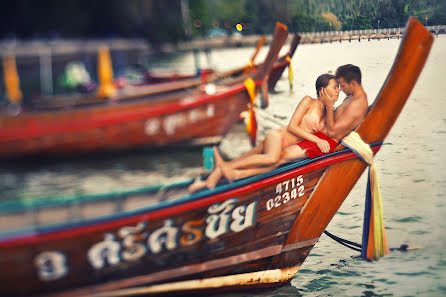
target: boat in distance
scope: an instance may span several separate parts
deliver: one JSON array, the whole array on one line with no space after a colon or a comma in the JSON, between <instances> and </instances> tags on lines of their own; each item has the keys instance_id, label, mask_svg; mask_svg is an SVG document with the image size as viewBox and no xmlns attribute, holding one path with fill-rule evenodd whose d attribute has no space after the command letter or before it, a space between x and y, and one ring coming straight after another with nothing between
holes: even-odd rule
<instances>
[{"instance_id":1,"label":"boat in distance","mask_svg":"<svg viewBox=\"0 0 446 297\"><path fill-rule=\"evenodd\" d=\"M126 100L115 100L111 98L99 102L89 101L68 108L65 104L41 110L33 110L10 115L6 110L0 111L0 158L15 157L30 155L71 154L110 150L121 150L142 147L147 148L168 146L175 144L192 144L215 143L225 135L233 125L239 121L240 113L248 108L256 94L260 92L263 83L270 72L282 46L286 42L288 33L285 25L277 24L273 41L264 62L261 67L235 78L230 77L211 84L202 85L193 89L182 89L167 93L147 95L142 90L121 94Z\"/></svg>"}]
</instances>

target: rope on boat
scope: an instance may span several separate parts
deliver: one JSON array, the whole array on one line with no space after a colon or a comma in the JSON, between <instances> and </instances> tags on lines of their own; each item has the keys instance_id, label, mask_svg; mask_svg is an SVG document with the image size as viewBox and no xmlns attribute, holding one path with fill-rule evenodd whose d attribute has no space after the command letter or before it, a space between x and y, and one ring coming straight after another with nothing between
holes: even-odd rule
<instances>
[{"instance_id":1,"label":"rope on boat","mask_svg":"<svg viewBox=\"0 0 446 297\"><path fill-rule=\"evenodd\" d=\"M360 252L362 252L362 245L336 236L329 232L325 230L324 229L324 234L325 234L337 242L353 250Z\"/></svg>"},{"instance_id":2,"label":"rope on boat","mask_svg":"<svg viewBox=\"0 0 446 297\"><path fill-rule=\"evenodd\" d=\"M339 237L325 230L324 229L324 234L325 234L332 239L337 242L353 250L360 252L362 252L362 245L345 239ZM406 252L410 250L415 250L423 248L421 247L411 247L407 244L403 244L399 246L401 247L395 248L389 248L390 251L399 251Z\"/></svg>"},{"instance_id":3,"label":"rope on boat","mask_svg":"<svg viewBox=\"0 0 446 297\"><path fill-rule=\"evenodd\" d=\"M286 125L286 124L281 122L268 113L259 108L255 107L254 108L256 115L258 115L269 122L279 127Z\"/></svg>"}]
</instances>

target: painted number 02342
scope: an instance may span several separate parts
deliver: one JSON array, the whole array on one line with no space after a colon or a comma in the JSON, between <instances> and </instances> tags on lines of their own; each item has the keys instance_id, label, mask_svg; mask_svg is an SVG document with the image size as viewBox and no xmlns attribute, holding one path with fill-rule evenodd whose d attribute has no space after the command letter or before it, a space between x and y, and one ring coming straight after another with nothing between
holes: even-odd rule
<instances>
[{"instance_id":1,"label":"painted number 02342","mask_svg":"<svg viewBox=\"0 0 446 297\"><path fill-rule=\"evenodd\" d=\"M274 208L276 208L287 203L292 199L295 199L304 195L303 175L281 182L276 185L276 191L277 197L267 200L266 206L268 211Z\"/></svg>"}]
</instances>

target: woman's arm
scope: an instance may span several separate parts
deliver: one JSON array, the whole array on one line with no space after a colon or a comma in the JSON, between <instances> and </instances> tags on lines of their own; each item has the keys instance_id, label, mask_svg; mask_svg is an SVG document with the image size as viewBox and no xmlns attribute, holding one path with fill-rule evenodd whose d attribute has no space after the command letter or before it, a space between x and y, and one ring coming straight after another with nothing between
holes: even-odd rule
<instances>
[{"instance_id":1,"label":"woman's arm","mask_svg":"<svg viewBox=\"0 0 446 297\"><path fill-rule=\"evenodd\" d=\"M303 116L307 113L313 99L309 96L305 96L300 102L296 108L293 114L287 127L287 131L292 134L299 138L311 141L316 143L320 139L312 134L300 128L300 123L302 122Z\"/></svg>"},{"instance_id":2,"label":"woman's arm","mask_svg":"<svg viewBox=\"0 0 446 297\"><path fill-rule=\"evenodd\" d=\"M287 128L287 131L292 134L301 139L310 141L315 143L323 153L327 153L330 149L329 143L325 140L321 139L313 134L308 132L301 128L300 129L300 124L302 120L304 115L308 112L309 106L310 108L312 98L308 96L305 96L298 105L293 115Z\"/></svg>"}]
</instances>

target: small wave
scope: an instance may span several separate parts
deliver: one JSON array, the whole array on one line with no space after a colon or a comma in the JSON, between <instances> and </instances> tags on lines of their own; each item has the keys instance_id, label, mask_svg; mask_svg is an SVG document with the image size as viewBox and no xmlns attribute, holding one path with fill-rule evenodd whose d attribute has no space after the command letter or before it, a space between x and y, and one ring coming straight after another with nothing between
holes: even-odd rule
<instances>
[{"instance_id":1,"label":"small wave","mask_svg":"<svg viewBox=\"0 0 446 297\"><path fill-rule=\"evenodd\" d=\"M339 215L351 215L355 213L339 212L341 211L339 211L336 213Z\"/></svg>"},{"instance_id":2,"label":"small wave","mask_svg":"<svg viewBox=\"0 0 446 297\"><path fill-rule=\"evenodd\" d=\"M416 231L411 231L410 234L414 234L419 235L427 234L431 233L424 230L414 230Z\"/></svg>"},{"instance_id":3,"label":"small wave","mask_svg":"<svg viewBox=\"0 0 446 297\"><path fill-rule=\"evenodd\" d=\"M431 273L427 271L421 271L417 272L397 272L393 273L396 275L403 276L415 276L426 275L430 275Z\"/></svg>"},{"instance_id":4,"label":"small wave","mask_svg":"<svg viewBox=\"0 0 446 297\"><path fill-rule=\"evenodd\" d=\"M411 222L420 222L422 219L422 217L418 216L409 216L411 217L407 217L398 219L394 219L393 221L402 223Z\"/></svg>"},{"instance_id":5,"label":"small wave","mask_svg":"<svg viewBox=\"0 0 446 297\"><path fill-rule=\"evenodd\" d=\"M426 181L425 179L419 179L417 180L412 180L416 183Z\"/></svg>"}]
</instances>

